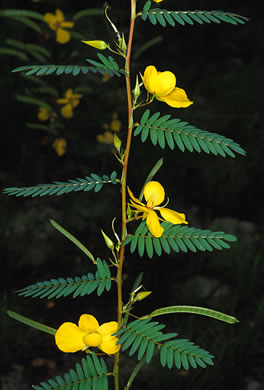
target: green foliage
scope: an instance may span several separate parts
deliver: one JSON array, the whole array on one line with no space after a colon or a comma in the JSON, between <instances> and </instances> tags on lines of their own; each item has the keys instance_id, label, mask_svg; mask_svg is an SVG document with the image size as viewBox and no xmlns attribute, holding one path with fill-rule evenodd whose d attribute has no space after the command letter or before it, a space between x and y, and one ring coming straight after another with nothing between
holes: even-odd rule
<instances>
[{"instance_id":1,"label":"green foliage","mask_svg":"<svg viewBox=\"0 0 264 390\"><path fill-rule=\"evenodd\" d=\"M153 317L166 314L181 313L197 314L199 315L206 316L222 321L232 324L239 322L235 317L227 315L224 313L210 309L202 307L176 305L178 306L173 306L165 307L158 309L154 310L148 317Z\"/></svg>"},{"instance_id":2,"label":"green foliage","mask_svg":"<svg viewBox=\"0 0 264 390\"><path fill-rule=\"evenodd\" d=\"M84 253L92 260L95 265L96 263L96 262L93 255L92 254L83 244L65 229L61 226L55 221L51 219L50 220L51 224L61 233L68 239L72 242Z\"/></svg>"},{"instance_id":3,"label":"green foliage","mask_svg":"<svg viewBox=\"0 0 264 390\"><path fill-rule=\"evenodd\" d=\"M149 231L145 221L143 221L138 227L133 235L129 234L125 240L124 245L130 244L130 252L134 253L137 248L140 258L146 253L150 259L155 252L160 257L163 251L168 254L173 250L177 252L182 251L186 253L189 249L193 252L197 252L197 250L204 251L211 251L214 249L221 250L224 248L230 248L226 241L232 242L236 241L236 237L230 234L226 234L222 232L213 232L209 230L203 230L180 225L174 225L168 222L163 222L162 226L164 229L163 235L159 238L153 236Z\"/></svg>"},{"instance_id":4,"label":"green foliage","mask_svg":"<svg viewBox=\"0 0 264 390\"><path fill-rule=\"evenodd\" d=\"M41 21L42 22L44 21L43 16L42 14L34 11L17 9L6 9L4 10L0 10L0 17L7 17L17 21L24 24L25 26L30 28L36 32L41 34L41 28L38 22ZM31 19L35 19L37 22L36 22Z\"/></svg>"},{"instance_id":5,"label":"green foliage","mask_svg":"<svg viewBox=\"0 0 264 390\"><path fill-rule=\"evenodd\" d=\"M50 105L44 101L36 98L35 97L20 95L16 95L16 99L21 102L29 104L37 105L38 107L40 106L46 108L47 110L51 110L52 109Z\"/></svg>"},{"instance_id":6,"label":"green foliage","mask_svg":"<svg viewBox=\"0 0 264 390\"><path fill-rule=\"evenodd\" d=\"M24 53L16 49L12 48L0 47L0 55L9 55L17 57L22 60L25 61L29 61L29 57Z\"/></svg>"},{"instance_id":7,"label":"green foliage","mask_svg":"<svg viewBox=\"0 0 264 390\"><path fill-rule=\"evenodd\" d=\"M37 44L26 43L13 39L7 39L6 42L7 45L12 47L12 49L8 48L2 48L2 50L0 50L0 54L8 54L15 55L14 52L19 57L25 61L29 61L29 59L28 55L30 55L38 60L43 62L47 60L47 56L49 58L51 57L51 53L45 48ZM6 50L6 53L3 51ZM13 54L12 53L13 50Z\"/></svg>"},{"instance_id":8,"label":"green foliage","mask_svg":"<svg viewBox=\"0 0 264 390\"><path fill-rule=\"evenodd\" d=\"M43 21L43 14L33 11L29 10L17 9L3 9L5 10L0 10L0 17L22 18L26 17L27 18L32 18L41 21Z\"/></svg>"},{"instance_id":9,"label":"green foliage","mask_svg":"<svg viewBox=\"0 0 264 390\"><path fill-rule=\"evenodd\" d=\"M65 297L72 294L74 299L79 296L89 295L97 289L97 295L100 296L105 290L108 291L111 289L111 274L108 266L105 260L96 259L97 271L94 276L91 272L80 277L72 277L53 279L48 281L38 282L17 291L18 295L35 298L35 297L52 299L50 298L57 298Z\"/></svg>"},{"instance_id":10,"label":"green foliage","mask_svg":"<svg viewBox=\"0 0 264 390\"><path fill-rule=\"evenodd\" d=\"M76 76L82 73L86 74L90 71L94 73L98 72L102 74L108 73L109 75L113 76L115 75L119 77L123 74L125 74L124 70L120 70L118 65L115 61L111 56L106 57L100 53L96 54L101 61L101 62L96 61L88 59L85 60L95 66L66 65L33 65L21 66L11 71L16 72L26 71L25 75L33 75L37 76L50 75L55 72L56 75L69 74Z\"/></svg>"},{"instance_id":11,"label":"green foliage","mask_svg":"<svg viewBox=\"0 0 264 390\"><path fill-rule=\"evenodd\" d=\"M199 366L205 368L206 364L213 365L212 358L214 357L209 352L195 345L187 339L172 339L176 337L178 333L169 333L167 334L160 331L166 326L153 321L150 319L140 319L129 323L126 327L122 328L114 334L121 336L117 344L122 344L122 352L130 348L129 352L129 356L131 356L137 352L137 358L139 361L145 357L148 364L150 362L156 349L158 349L160 353L160 360L162 367L167 365L170 369L175 365L178 369L183 368L187 371L191 365L191 367L196 368Z\"/></svg>"},{"instance_id":12,"label":"green foliage","mask_svg":"<svg viewBox=\"0 0 264 390\"><path fill-rule=\"evenodd\" d=\"M148 108L142 116L139 123L134 131L134 136L141 135L141 141L145 142L149 136L153 145L159 145L163 150L167 144L172 151L177 146L183 153L186 149L191 152L195 151L199 152L203 151L208 154L211 153L215 155L235 157L234 151L235 152L244 156L247 153L239 145L231 139L225 137L218 134L201 130L189 124L189 123L180 121L180 119L170 119L171 115L160 116L160 111L150 116L150 111Z\"/></svg>"},{"instance_id":13,"label":"green foliage","mask_svg":"<svg viewBox=\"0 0 264 390\"><path fill-rule=\"evenodd\" d=\"M46 382L41 382L40 385L32 385L33 389L38 390L51 390L55 389L64 390L87 390L108 390L108 383L107 368L105 363L103 359L98 359L96 355L93 352L92 359L89 355L85 358L82 358L81 363L77 363L75 369L70 369L69 372L64 374L64 377L58 376L57 375L54 379L50 379Z\"/></svg>"},{"instance_id":14,"label":"green foliage","mask_svg":"<svg viewBox=\"0 0 264 390\"><path fill-rule=\"evenodd\" d=\"M48 333L52 335L55 335L56 331L57 330L48 326L32 320L26 317L14 312L10 310L7 310L7 314L12 318L26 325L37 329L44 332Z\"/></svg>"},{"instance_id":15,"label":"green foliage","mask_svg":"<svg viewBox=\"0 0 264 390\"><path fill-rule=\"evenodd\" d=\"M154 254L161 256L163 251L168 254L173 250L177 252L222 250L229 247L228 242L237 241L235 236L219 231L215 232L162 222L164 231L161 237L157 238L150 233L145 221L138 226L134 234L127 234L127 222L137 218L137 213L126 207L127 171L131 139L131 129L134 129L134 136L140 135L143 143L149 136L153 145L159 145L163 150L167 144L172 151L176 146L182 151L194 151L217 155L236 157L235 153L245 156L246 152L234 141L218 134L201 130L179 119L171 119L171 115L160 116L160 111L152 115L148 109L143 114L139 123L134 123L134 110L152 102L156 96L147 94L147 101L137 104L140 87L138 83L138 77L133 99L130 71L130 58L135 19L140 15L143 21L148 20L154 25L159 24L164 27L189 24L218 23L243 24L249 19L233 13L218 11L170 11L158 8L151 9L153 3L149 0L145 4L142 12L136 13L136 1L131 1L131 19L128 42L124 33L119 31L111 20L106 6L105 15L117 38L114 50L109 44L108 49L121 57L124 65L121 69L113 57L97 53L98 61L88 59L84 60L90 65L50 65L46 63L51 56L48 50L36 44L26 44L10 38L5 41L8 47L0 49L0 54L9 54L30 62L30 55L41 61L44 65L27 65L16 68L12 72L25 72L21 75L34 82L40 76L70 74L74 76L92 73L126 76L126 89L128 104L128 128L126 149L116 148L119 154L114 155L121 164L121 180L117 179L117 172L112 172L110 176L92 174L83 178L28 187L11 187L4 190L4 194L28 197L58 195L78 191L100 191L103 185L121 183L121 208L122 218L120 239L115 230L113 218L112 229L116 239L116 244L102 232L111 253L110 264L117 266L112 268L117 273L112 277L107 261L94 257L82 243L55 221L51 220L52 225L90 258L97 268L95 274L89 272L81 276L61 277L35 283L17 291L18 295L25 297L54 299L69 296L73 298L88 295L96 291L98 296L111 289L113 279L117 284L117 302L118 322L116 327L122 351L129 350L129 357L137 354L138 364L132 373L125 388L128 390L135 376L144 363L149 363L155 353L159 353L160 362L163 367L182 369L186 370L213 364L213 355L186 339L177 339L178 333L163 333L164 325L152 320L154 316L176 313L198 314L220 320L232 324L239 322L236 318L214 310L201 307L187 306L172 306L156 309L150 314L127 324L128 318L139 296L138 292L142 287L142 274L137 278L127 303L123 303L123 264L125 257L125 246L130 244L130 253L137 251L141 258L145 253L151 259ZM39 390L65 389L76 390L108 390L108 375L115 376L115 389L119 388L119 355L116 356L113 372L109 373L103 359L99 359L93 354L88 356L62 377L58 376L32 388ZM66 123L57 121L57 112L53 111L49 102L54 103L60 94L57 89L46 84L46 78L41 76L37 89L26 88L23 94L18 93L17 100L48 109L53 116L49 116L50 126L29 124L31 126L57 134L57 126L61 130L67 127ZM5 10L0 15L18 20L35 31L43 33L39 21L43 21L43 15L22 10ZM56 330L9 311L9 315L16 320L40 330L54 335ZM85 16L100 15L104 12L98 8L78 11L71 19L75 22ZM145 50L161 41L161 36L153 37L143 45L133 57L138 58ZM144 185L151 180L163 164L163 157L154 166L145 181ZM96 346L103 351L102 342L93 342L85 341L87 348ZM90 91L86 85L78 85L74 92ZM82 40L80 33L72 30L71 37ZM65 58L76 58L79 52L78 48ZM33 95L46 94L48 102ZM109 124L103 128L115 131ZM45 120L45 116L38 115L39 120ZM73 115L64 115L62 110L61 115L66 118ZM63 48L58 56L63 63L61 55ZM139 198L143 198L143 188Z\"/></svg>"},{"instance_id":16,"label":"green foliage","mask_svg":"<svg viewBox=\"0 0 264 390\"><path fill-rule=\"evenodd\" d=\"M88 8L90 9L86 9L79 11L73 15L72 21L73 20L75 22L79 19L83 17L99 15L103 15L104 14L104 10L100 8Z\"/></svg>"},{"instance_id":17,"label":"green foliage","mask_svg":"<svg viewBox=\"0 0 264 390\"><path fill-rule=\"evenodd\" d=\"M90 174L90 176L86 176L85 179L77 178L73 180L69 180L66 182L59 182L57 181L52 184L44 184L28 187L13 187L7 188L3 190L4 193L10 195L16 195L17 197L21 196L25 197L30 196L32 197L50 195L60 195L74 191L87 191L94 190L95 192L99 192L104 184L117 184L116 173L117 172L113 171L110 176L104 175L101 177L93 173Z\"/></svg>"},{"instance_id":18,"label":"green foliage","mask_svg":"<svg viewBox=\"0 0 264 390\"><path fill-rule=\"evenodd\" d=\"M183 25L187 24L192 25L195 23L203 24L204 23L210 23L212 22L217 23L224 22L236 25L239 24L243 24L250 19L233 13L213 10L211 11L203 11L199 10L191 11L170 11L165 9L155 8L151 8L151 1L147 1L144 7L141 17L143 21L149 20L153 25L159 24L164 27L168 24L173 27L177 24L176 23Z\"/></svg>"}]
</instances>

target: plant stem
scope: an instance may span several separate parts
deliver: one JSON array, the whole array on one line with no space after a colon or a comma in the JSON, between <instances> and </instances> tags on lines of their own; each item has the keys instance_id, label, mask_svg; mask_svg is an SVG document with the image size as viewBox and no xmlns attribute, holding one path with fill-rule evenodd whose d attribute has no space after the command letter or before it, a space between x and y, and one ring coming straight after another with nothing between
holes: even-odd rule
<instances>
[{"instance_id":1,"label":"plant stem","mask_svg":"<svg viewBox=\"0 0 264 390\"><path fill-rule=\"evenodd\" d=\"M135 20L136 16L136 0L131 0L131 13L129 35L125 65L126 75L126 89L127 93L128 115L128 129L127 138L124 161L123 163L122 178L121 182L122 188L122 243L126 236L126 226L127 222L126 217L126 199L127 177L127 172L129 156L131 144L131 139L133 127L133 118L132 95L131 90L130 67L131 52L133 37ZM122 321L122 282L123 268L125 249L124 245L122 245L120 250L118 271L117 278L117 305L118 315L117 313L118 327L120 328ZM114 377L115 375L115 390L119 390L119 352L115 354Z\"/></svg>"}]
</instances>

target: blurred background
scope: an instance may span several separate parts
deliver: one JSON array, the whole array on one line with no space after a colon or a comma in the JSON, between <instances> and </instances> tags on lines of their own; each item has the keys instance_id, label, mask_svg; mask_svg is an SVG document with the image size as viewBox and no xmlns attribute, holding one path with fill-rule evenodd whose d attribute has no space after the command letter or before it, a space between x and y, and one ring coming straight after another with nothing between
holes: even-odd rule
<instances>
[{"instance_id":1,"label":"blurred background","mask_svg":"<svg viewBox=\"0 0 264 390\"><path fill-rule=\"evenodd\" d=\"M188 108L176 110L160 102L154 102L151 109L186 121L198 128L223 135L239 143L247 152L247 156L225 157L154 147L148 139L143 145L138 137L133 139L129 169L129 185L137 197L149 171L160 158L164 156L164 163L156 177L166 189L171 208L185 213L191 226L234 234L239 240L223 251L172 254L150 259L141 259L127 251L125 266L125 300L139 272L144 272L143 284L152 294L137 306L134 314L143 315L159 307L170 305L188 305L209 307L237 317L240 323L231 325L208 318L179 314L165 317L159 320L167 324L166 331L177 331L180 337L189 339L215 355L215 366L189 371L161 368L158 356L138 374L134 389L160 389L216 389L259 390L264 388L264 309L263 180L263 157L264 141L262 117L264 75L263 58L264 34L263 6L245 1L182 1L164 0L162 7L173 10L216 9L233 12L250 18L249 23L238 25L207 23L164 28L159 25L154 26L148 21L137 20L133 47L132 80L149 65L155 65L160 71L169 70L176 74L178 87L183 87L194 104ZM113 154L112 138L115 131L125 143L127 117L124 79L95 74L36 77L10 72L16 67L31 64L85 64L85 58L96 59L96 50L79 41L100 39L110 42L116 37L103 16L104 2L70 2L50 0L20 1L0 0L1 37L0 50L1 153L0 184L2 189L13 186L28 186L83 177L93 172L102 175L121 170ZM81 313L94 314L100 323L115 319L115 290L98 298L96 294L76 299L45 300L18 297L15 291L33 283L53 278L82 275L95 270L82 252L52 227L48 219L52 218L83 242L94 255L107 259L109 255L100 232L101 228L114 240L110 222L116 217L116 230L120 227L118 187L108 185L98 193L79 192L40 198L18 198L0 194L1 291L0 295L1 309L0 328L1 350L0 381L3 390L22 390L56 375L63 375L81 356L64 355L57 350L53 338L10 319L5 312L9 309L55 328L65 321L77 322ZM2 11L20 9L42 14L61 9L66 20L74 22L69 41L63 44L56 41L56 34L47 23L34 17L10 16ZM111 0L109 15L120 31L127 35L129 22L129 1ZM81 96L70 117L65 117L57 101L70 89ZM136 362L123 353L123 383ZM44 102L51 112L39 111ZM90 7L98 11L77 14Z\"/></svg>"}]
</instances>

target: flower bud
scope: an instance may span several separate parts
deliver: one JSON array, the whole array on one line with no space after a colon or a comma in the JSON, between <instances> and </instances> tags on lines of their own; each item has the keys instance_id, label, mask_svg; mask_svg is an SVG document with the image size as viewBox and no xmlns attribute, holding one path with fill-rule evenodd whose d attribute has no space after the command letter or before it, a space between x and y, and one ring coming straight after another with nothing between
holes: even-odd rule
<instances>
[{"instance_id":1,"label":"flower bud","mask_svg":"<svg viewBox=\"0 0 264 390\"><path fill-rule=\"evenodd\" d=\"M142 291L144 292L140 292L136 295L136 299L134 300L139 301L140 301L144 299L152 293L152 291Z\"/></svg>"},{"instance_id":2,"label":"flower bud","mask_svg":"<svg viewBox=\"0 0 264 390\"><path fill-rule=\"evenodd\" d=\"M114 249L114 244L112 240L104 233L102 229L101 230L102 234L104 238L106 244L109 249L112 250Z\"/></svg>"},{"instance_id":3,"label":"flower bud","mask_svg":"<svg viewBox=\"0 0 264 390\"><path fill-rule=\"evenodd\" d=\"M120 139L116 134L115 132L114 135L114 145L118 152L120 152L121 145L121 141Z\"/></svg>"},{"instance_id":4,"label":"flower bud","mask_svg":"<svg viewBox=\"0 0 264 390\"><path fill-rule=\"evenodd\" d=\"M140 85L138 80L138 76L136 76L136 82L135 87L133 91L133 92L135 99L136 101L139 96L141 92L140 89Z\"/></svg>"},{"instance_id":5,"label":"flower bud","mask_svg":"<svg viewBox=\"0 0 264 390\"><path fill-rule=\"evenodd\" d=\"M126 54L127 50L127 47L124 35L122 32L122 37L119 37L118 44L119 42L119 47L123 54Z\"/></svg>"},{"instance_id":6,"label":"flower bud","mask_svg":"<svg viewBox=\"0 0 264 390\"><path fill-rule=\"evenodd\" d=\"M104 41L98 40L95 40L91 41L81 41L84 43L100 50L106 50L104 49L108 48L108 44Z\"/></svg>"}]
</instances>

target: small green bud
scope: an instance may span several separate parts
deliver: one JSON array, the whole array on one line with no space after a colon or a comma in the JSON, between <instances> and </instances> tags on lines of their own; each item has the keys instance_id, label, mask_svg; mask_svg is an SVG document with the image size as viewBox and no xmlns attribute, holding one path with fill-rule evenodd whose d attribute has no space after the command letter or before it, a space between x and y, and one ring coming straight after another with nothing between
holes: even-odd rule
<instances>
[{"instance_id":1,"label":"small green bud","mask_svg":"<svg viewBox=\"0 0 264 390\"><path fill-rule=\"evenodd\" d=\"M94 40L92 41L81 41L84 43L100 50L104 50L109 47L107 43L104 41L98 40Z\"/></svg>"},{"instance_id":2,"label":"small green bud","mask_svg":"<svg viewBox=\"0 0 264 390\"><path fill-rule=\"evenodd\" d=\"M121 144L121 140L120 139L117 135L118 134L114 133L114 145L115 147L118 151L120 153Z\"/></svg>"},{"instance_id":3,"label":"small green bud","mask_svg":"<svg viewBox=\"0 0 264 390\"><path fill-rule=\"evenodd\" d=\"M123 38L119 37L119 47L123 54L126 54L127 51L127 47L124 35L122 32L122 37Z\"/></svg>"},{"instance_id":4,"label":"small green bud","mask_svg":"<svg viewBox=\"0 0 264 390\"><path fill-rule=\"evenodd\" d=\"M129 203L127 206L127 217L130 218L131 217L133 213L131 209Z\"/></svg>"},{"instance_id":5,"label":"small green bud","mask_svg":"<svg viewBox=\"0 0 264 390\"><path fill-rule=\"evenodd\" d=\"M106 244L109 249L112 250L114 249L114 244L112 240L104 233L102 229L101 230L102 234L104 238Z\"/></svg>"},{"instance_id":6,"label":"small green bud","mask_svg":"<svg viewBox=\"0 0 264 390\"><path fill-rule=\"evenodd\" d=\"M140 95L141 91L140 89L140 85L138 80L138 76L136 76L136 84L134 89L133 92L135 99L136 101Z\"/></svg>"}]
</instances>

